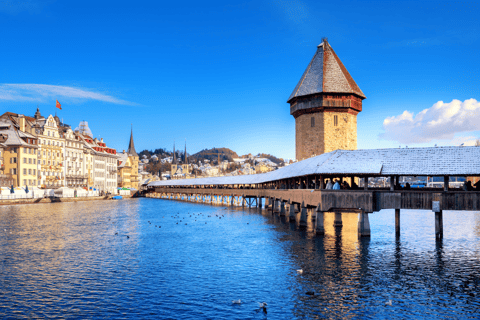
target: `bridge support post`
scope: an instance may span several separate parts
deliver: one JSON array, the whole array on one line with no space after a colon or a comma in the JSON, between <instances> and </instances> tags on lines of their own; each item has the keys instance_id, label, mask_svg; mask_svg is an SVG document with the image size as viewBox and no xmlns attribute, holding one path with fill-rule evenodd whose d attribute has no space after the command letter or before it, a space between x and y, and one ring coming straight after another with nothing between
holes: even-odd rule
<instances>
[{"instance_id":1,"label":"bridge support post","mask_svg":"<svg viewBox=\"0 0 480 320\"><path fill-rule=\"evenodd\" d=\"M437 239L442 238L443 238L443 210L438 211L440 212L435 212L435 234Z\"/></svg>"},{"instance_id":2,"label":"bridge support post","mask_svg":"<svg viewBox=\"0 0 480 320\"><path fill-rule=\"evenodd\" d=\"M304 202L302 202L301 207L300 225L302 227L306 227L307 225L307 209L304 204Z\"/></svg>"},{"instance_id":3,"label":"bridge support post","mask_svg":"<svg viewBox=\"0 0 480 320\"><path fill-rule=\"evenodd\" d=\"M280 216L285 216L286 212L285 211L285 204L282 198L280 198Z\"/></svg>"},{"instance_id":4,"label":"bridge support post","mask_svg":"<svg viewBox=\"0 0 480 320\"><path fill-rule=\"evenodd\" d=\"M262 207L262 202L263 198L262 197L258 197L257 199L258 203L257 201L258 207L261 211Z\"/></svg>"},{"instance_id":5,"label":"bridge support post","mask_svg":"<svg viewBox=\"0 0 480 320\"><path fill-rule=\"evenodd\" d=\"M320 203L319 203L316 210L316 217L315 230L317 235L324 235L325 231L324 226L324 213L325 212L321 211L321 207Z\"/></svg>"},{"instance_id":6,"label":"bridge support post","mask_svg":"<svg viewBox=\"0 0 480 320\"><path fill-rule=\"evenodd\" d=\"M234 195L232 195L230 201L230 206L233 207L234 205Z\"/></svg>"},{"instance_id":7,"label":"bridge support post","mask_svg":"<svg viewBox=\"0 0 480 320\"><path fill-rule=\"evenodd\" d=\"M396 236L400 236L400 209L395 209L395 232Z\"/></svg>"},{"instance_id":8,"label":"bridge support post","mask_svg":"<svg viewBox=\"0 0 480 320\"><path fill-rule=\"evenodd\" d=\"M310 210L309 208L309 213L311 216L313 222L316 218L316 214L315 212L316 212L315 208L311 208Z\"/></svg>"},{"instance_id":9,"label":"bridge support post","mask_svg":"<svg viewBox=\"0 0 480 320\"><path fill-rule=\"evenodd\" d=\"M290 200L288 201L289 203L289 220L291 221L295 221L296 219L295 204L290 202Z\"/></svg>"},{"instance_id":10,"label":"bridge support post","mask_svg":"<svg viewBox=\"0 0 480 320\"><path fill-rule=\"evenodd\" d=\"M245 206L245 196L246 195L242 194L242 201L241 199L242 203L242 208L246 207Z\"/></svg>"},{"instance_id":11,"label":"bridge support post","mask_svg":"<svg viewBox=\"0 0 480 320\"><path fill-rule=\"evenodd\" d=\"M341 227L343 226L342 219L342 213L339 211L335 211L334 227Z\"/></svg>"},{"instance_id":12,"label":"bridge support post","mask_svg":"<svg viewBox=\"0 0 480 320\"><path fill-rule=\"evenodd\" d=\"M280 200L275 198L274 201L274 208L273 212L276 213L278 213L280 211L279 208L279 204Z\"/></svg>"},{"instance_id":13,"label":"bridge support post","mask_svg":"<svg viewBox=\"0 0 480 320\"><path fill-rule=\"evenodd\" d=\"M371 235L370 228L368 213L362 210L359 214L358 229L358 234L360 237L365 236L369 237Z\"/></svg>"}]
</instances>

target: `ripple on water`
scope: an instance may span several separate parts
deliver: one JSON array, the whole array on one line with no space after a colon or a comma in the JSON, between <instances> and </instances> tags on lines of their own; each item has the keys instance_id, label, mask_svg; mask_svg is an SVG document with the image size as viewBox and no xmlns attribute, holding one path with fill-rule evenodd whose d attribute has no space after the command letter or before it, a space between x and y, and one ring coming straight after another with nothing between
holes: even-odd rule
<instances>
[{"instance_id":1,"label":"ripple on water","mask_svg":"<svg viewBox=\"0 0 480 320\"><path fill-rule=\"evenodd\" d=\"M299 229L298 225L265 211L247 210L155 199L133 199L122 201L101 201L9 206L0 206L0 318L92 318L249 319L264 318L263 310L259 309L258 302L267 302L268 317L289 319L330 318L474 318L479 314L480 302L480 212L444 212L444 240L434 241L433 213L425 211L402 211L402 228L400 238L395 238L393 209L370 215L372 239L358 239L356 231L357 215L343 214L344 227L340 229L333 228L333 215L325 214L325 237L315 237L311 220L306 230ZM232 304L237 299L242 299L242 304Z\"/></svg>"}]
</instances>

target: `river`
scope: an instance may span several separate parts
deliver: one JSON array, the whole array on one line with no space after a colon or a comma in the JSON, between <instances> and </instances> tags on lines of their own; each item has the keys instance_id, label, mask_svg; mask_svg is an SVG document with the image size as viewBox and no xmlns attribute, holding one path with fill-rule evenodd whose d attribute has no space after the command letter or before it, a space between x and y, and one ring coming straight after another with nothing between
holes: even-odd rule
<instances>
[{"instance_id":1,"label":"river","mask_svg":"<svg viewBox=\"0 0 480 320\"><path fill-rule=\"evenodd\" d=\"M369 239L357 237L357 214L343 214L343 228L333 228L333 214L325 214L325 237L315 237L310 220L306 231L270 212L165 200L141 198L116 201L93 201L28 205L0 206L0 319L42 318L189 319L303 319L326 318L478 318L480 311L480 212L444 212L444 239L435 241L434 214L428 211L402 210L400 238L395 237L393 209L369 215L372 235ZM266 310L259 308L258 302L267 302Z\"/></svg>"}]
</instances>

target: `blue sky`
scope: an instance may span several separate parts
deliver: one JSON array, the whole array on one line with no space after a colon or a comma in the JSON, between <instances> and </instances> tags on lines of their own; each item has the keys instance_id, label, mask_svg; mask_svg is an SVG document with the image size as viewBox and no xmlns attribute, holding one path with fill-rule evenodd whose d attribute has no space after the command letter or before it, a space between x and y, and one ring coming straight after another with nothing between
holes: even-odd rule
<instances>
[{"instance_id":1,"label":"blue sky","mask_svg":"<svg viewBox=\"0 0 480 320\"><path fill-rule=\"evenodd\" d=\"M38 104L43 115L55 113L55 98L60 101L63 109L57 114L74 128L83 120L87 120L95 137L103 137L108 145L120 151L127 148L132 123L137 151L162 147L171 149L174 139L181 148L186 137L189 154L210 147L228 147L240 154L265 152L286 158L295 158L294 118L290 115L287 100L315 52L322 37L326 37L367 98L358 117L358 148L370 148L469 144L480 134L480 5L475 1L273 1L263 0L235 2L223 1L20 1L0 0L0 110L33 115Z\"/></svg>"}]
</instances>

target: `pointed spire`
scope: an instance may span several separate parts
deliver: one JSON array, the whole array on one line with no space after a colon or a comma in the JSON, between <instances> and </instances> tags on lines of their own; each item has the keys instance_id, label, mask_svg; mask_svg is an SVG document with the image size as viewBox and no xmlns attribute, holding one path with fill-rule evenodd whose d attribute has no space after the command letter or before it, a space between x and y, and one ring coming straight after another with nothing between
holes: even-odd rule
<instances>
[{"instance_id":1,"label":"pointed spire","mask_svg":"<svg viewBox=\"0 0 480 320\"><path fill-rule=\"evenodd\" d=\"M188 164L187 152L186 147L186 137L185 139L185 143L184 158L184 164Z\"/></svg>"},{"instance_id":2,"label":"pointed spire","mask_svg":"<svg viewBox=\"0 0 480 320\"><path fill-rule=\"evenodd\" d=\"M175 164L176 162L175 146L175 141L174 139L173 150L173 159L172 164Z\"/></svg>"},{"instance_id":3,"label":"pointed spire","mask_svg":"<svg viewBox=\"0 0 480 320\"><path fill-rule=\"evenodd\" d=\"M315 54L287 102L292 103L295 98L320 93L341 93L354 94L358 96L362 99L365 99L365 96L353 79L328 42L327 38L322 38L323 42L318 46Z\"/></svg>"},{"instance_id":4,"label":"pointed spire","mask_svg":"<svg viewBox=\"0 0 480 320\"><path fill-rule=\"evenodd\" d=\"M135 150L133 138L133 125L132 123L131 131L131 135L129 145L127 152L130 155L139 157Z\"/></svg>"}]
</instances>

